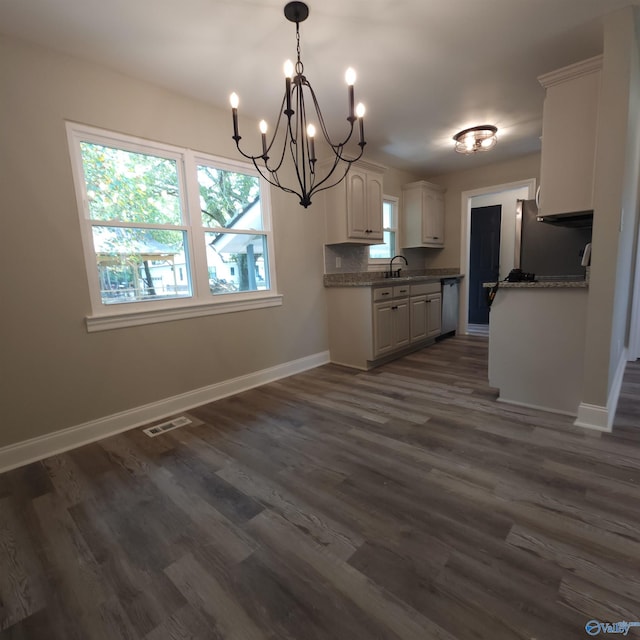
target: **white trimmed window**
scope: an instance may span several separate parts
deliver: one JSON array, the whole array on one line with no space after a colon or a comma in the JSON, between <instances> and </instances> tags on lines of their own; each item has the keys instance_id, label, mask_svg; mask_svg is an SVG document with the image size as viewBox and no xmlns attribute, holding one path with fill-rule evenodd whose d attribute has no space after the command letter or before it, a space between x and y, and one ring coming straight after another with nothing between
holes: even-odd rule
<instances>
[{"instance_id":1,"label":"white trimmed window","mask_svg":"<svg viewBox=\"0 0 640 640\"><path fill-rule=\"evenodd\" d=\"M383 232L384 244L370 245L369 250L369 262L373 264L384 262L388 262L392 257L396 255L396 242L398 230L398 199L391 196L384 196L383 201Z\"/></svg>"},{"instance_id":2,"label":"white trimmed window","mask_svg":"<svg viewBox=\"0 0 640 640\"><path fill-rule=\"evenodd\" d=\"M171 146L69 123L67 127L81 224L92 309L86 325L90 331L276 305L281 304L281 297L276 293L268 184L264 182L252 166Z\"/></svg>"}]
</instances>

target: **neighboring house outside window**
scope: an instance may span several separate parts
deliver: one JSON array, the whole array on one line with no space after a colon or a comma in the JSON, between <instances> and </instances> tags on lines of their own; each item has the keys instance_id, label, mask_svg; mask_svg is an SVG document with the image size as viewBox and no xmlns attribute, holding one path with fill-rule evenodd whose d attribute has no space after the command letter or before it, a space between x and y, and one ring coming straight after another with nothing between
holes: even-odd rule
<instances>
[{"instance_id":1,"label":"neighboring house outside window","mask_svg":"<svg viewBox=\"0 0 640 640\"><path fill-rule=\"evenodd\" d=\"M369 262L373 264L387 262L396 254L397 246L396 242L398 230L398 199L391 196L384 196L383 201L383 230L384 244L372 245L369 248Z\"/></svg>"},{"instance_id":2,"label":"neighboring house outside window","mask_svg":"<svg viewBox=\"0 0 640 640\"><path fill-rule=\"evenodd\" d=\"M93 315L87 319L88 330L95 330L276 305L282 301L275 291L274 261L268 186L251 166L184 149L69 123L68 132L80 215Z\"/></svg>"}]
</instances>

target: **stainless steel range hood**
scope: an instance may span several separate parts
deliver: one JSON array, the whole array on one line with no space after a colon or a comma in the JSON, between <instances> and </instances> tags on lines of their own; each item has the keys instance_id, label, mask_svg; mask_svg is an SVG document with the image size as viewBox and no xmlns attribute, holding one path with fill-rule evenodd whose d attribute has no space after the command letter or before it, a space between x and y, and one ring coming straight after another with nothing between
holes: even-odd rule
<instances>
[{"instance_id":1,"label":"stainless steel range hood","mask_svg":"<svg viewBox=\"0 0 640 640\"><path fill-rule=\"evenodd\" d=\"M553 225L577 228L591 228L593 225L593 210L584 211L539 215L537 218L538 221Z\"/></svg>"}]
</instances>

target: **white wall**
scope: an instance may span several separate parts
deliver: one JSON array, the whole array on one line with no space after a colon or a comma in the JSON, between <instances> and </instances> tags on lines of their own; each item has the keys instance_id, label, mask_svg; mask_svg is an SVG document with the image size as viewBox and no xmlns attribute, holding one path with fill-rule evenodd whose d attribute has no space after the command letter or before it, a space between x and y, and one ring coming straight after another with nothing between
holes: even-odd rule
<instances>
[{"instance_id":1,"label":"white wall","mask_svg":"<svg viewBox=\"0 0 640 640\"><path fill-rule=\"evenodd\" d=\"M640 67L636 29L638 8L628 7L604 17L604 52L600 103L596 153L594 191L594 219L589 299L585 355L585 372L583 390L583 404L607 409L611 415L617 401L615 383L624 364L632 297L633 275L636 261L635 240L638 217L638 174L640 170L640 127L638 123L638 107L640 100Z\"/></svg>"},{"instance_id":2,"label":"white wall","mask_svg":"<svg viewBox=\"0 0 640 640\"><path fill-rule=\"evenodd\" d=\"M66 119L231 158L239 157L231 137L231 114L96 65L0 36L0 85L2 89L2 117L0 121L0 192L2 216L0 347L2 363L0 447L40 436L328 350L322 247L324 224L318 211L300 208L295 197L273 190L272 197L278 287L284 298L283 306L88 334L83 320L91 311L65 127ZM241 126L255 128L255 123L241 122Z\"/></svg>"}]
</instances>

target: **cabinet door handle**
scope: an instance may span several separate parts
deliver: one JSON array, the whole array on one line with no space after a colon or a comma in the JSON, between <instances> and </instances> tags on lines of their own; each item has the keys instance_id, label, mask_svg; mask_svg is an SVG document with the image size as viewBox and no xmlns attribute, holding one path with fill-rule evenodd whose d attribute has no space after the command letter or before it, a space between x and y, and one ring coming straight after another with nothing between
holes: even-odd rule
<instances>
[{"instance_id":1,"label":"cabinet door handle","mask_svg":"<svg viewBox=\"0 0 640 640\"><path fill-rule=\"evenodd\" d=\"M408 290L406 289L402 289L401 288L400 293L407 293Z\"/></svg>"},{"instance_id":2,"label":"cabinet door handle","mask_svg":"<svg viewBox=\"0 0 640 640\"><path fill-rule=\"evenodd\" d=\"M389 292L385 292L381 293L381 296L388 296L389 294Z\"/></svg>"},{"instance_id":3,"label":"cabinet door handle","mask_svg":"<svg viewBox=\"0 0 640 640\"><path fill-rule=\"evenodd\" d=\"M391 309L393 310L397 310L398 308L398 306L392 306Z\"/></svg>"}]
</instances>

